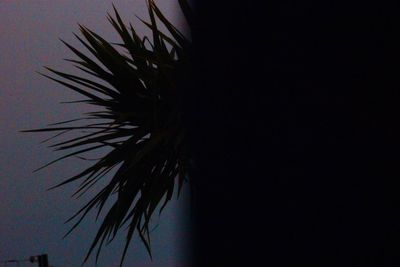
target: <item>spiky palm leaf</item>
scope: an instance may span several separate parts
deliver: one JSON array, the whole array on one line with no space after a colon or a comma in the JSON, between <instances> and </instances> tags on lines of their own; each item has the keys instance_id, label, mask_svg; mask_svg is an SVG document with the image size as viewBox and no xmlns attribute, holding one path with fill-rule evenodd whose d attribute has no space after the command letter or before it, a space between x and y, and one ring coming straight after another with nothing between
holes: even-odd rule
<instances>
[{"instance_id":1,"label":"spiky palm leaf","mask_svg":"<svg viewBox=\"0 0 400 267\"><path fill-rule=\"evenodd\" d=\"M55 186L56 187L77 181L81 182L74 195L81 195L106 176L112 169L116 170L107 184L68 221L75 220L71 232L91 210L97 210L97 217L109 201L116 200L108 210L85 258L85 262L97 246L96 262L103 244L112 241L122 226L127 225L126 242L121 261L122 265L129 244L135 232L139 234L151 257L149 226L150 220L157 207L161 206L160 212L171 198L176 184L179 192L186 177L185 134L182 125L176 88L176 65L185 58L185 53L190 41L167 20L152 0L148 0L149 22L143 21L151 30L153 39L139 37L133 26L126 27L116 9L114 16L109 15L108 19L122 40L122 44L112 44L84 26L80 26L80 31L83 37L76 36L92 55L88 56L71 45L64 43L79 58L71 60L77 68L84 72L86 76L78 76L47 68L53 75L43 75L84 96L83 102L97 106L100 110L88 114L85 118L54 124L48 128L32 130L28 132L56 132L60 135L72 132L79 132L78 136L53 144L56 150L70 150L67 154L47 164L43 168L60 160L71 157L84 158L84 154L108 147L109 151L87 169ZM185 0L178 0L188 20L190 16L190 11ZM169 32L163 34L156 25L161 22ZM74 124L81 120L100 121L83 125Z\"/></svg>"}]
</instances>

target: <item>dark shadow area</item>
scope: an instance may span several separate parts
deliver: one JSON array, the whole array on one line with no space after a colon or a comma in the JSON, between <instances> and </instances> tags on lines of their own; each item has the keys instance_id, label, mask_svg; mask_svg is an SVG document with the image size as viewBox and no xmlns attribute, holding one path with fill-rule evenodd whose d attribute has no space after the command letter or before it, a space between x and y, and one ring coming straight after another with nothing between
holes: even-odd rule
<instances>
[{"instance_id":1,"label":"dark shadow area","mask_svg":"<svg viewBox=\"0 0 400 267\"><path fill-rule=\"evenodd\" d=\"M198 24L193 33L192 72L185 84L194 89L185 91L184 99L189 138L197 167L192 172L195 188L195 263L200 266L400 266L399 155L399 46L399 6L388 1L276 1L266 4L261 1L197 1Z\"/></svg>"}]
</instances>

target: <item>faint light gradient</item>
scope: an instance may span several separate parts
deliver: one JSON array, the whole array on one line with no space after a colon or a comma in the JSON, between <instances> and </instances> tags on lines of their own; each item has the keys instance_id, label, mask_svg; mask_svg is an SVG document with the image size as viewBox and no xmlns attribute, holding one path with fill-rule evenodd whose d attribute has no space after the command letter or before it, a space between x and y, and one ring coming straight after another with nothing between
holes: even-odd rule
<instances>
[{"instance_id":1,"label":"faint light gradient","mask_svg":"<svg viewBox=\"0 0 400 267\"><path fill-rule=\"evenodd\" d=\"M84 199L78 200L69 198L74 188L70 186L47 192L46 189L80 170L82 162L72 160L57 164L37 173L31 172L58 155L38 142L49 136L44 134L24 134L17 132L24 129L39 128L53 122L77 117L88 108L84 106L62 105L58 102L78 99L77 95L37 74L44 65L67 71L72 70L71 66L61 59L73 57L72 53L57 39L61 38L74 45L79 46L72 33L78 31L78 22L99 33L108 40L118 40L116 35L106 18L107 13L112 11L112 1L73 0L63 1L35 0L0 1L0 152L0 260L21 259L48 252L50 264L56 267L75 267L80 265L99 225L90 218L70 236L63 240L62 237L71 225L63 225L64 221L70 216L84 203ZM180 201L174 201L165 210L158 221L160 225L153 233L154 259L152 263L139 240L133 243L125 265L130 266L186 266L186 245L188 233L188 224L183 221L180 212L185 208L180 204L189 199L184 195ZM141 32L147 32L134 15L147 18L145 0L128 1L114 0L114 4L127 22L133 22ZM118 266L124 237L122 232L121 238L104 249L98 265L106 267ZM160 7L173 22L177 23L183 20L177 9L177 0L157 1ZM33 266L28 263L21 263L21 266ZM91 260L86 266L95 266Z\"/></svg>"}]
</instances>

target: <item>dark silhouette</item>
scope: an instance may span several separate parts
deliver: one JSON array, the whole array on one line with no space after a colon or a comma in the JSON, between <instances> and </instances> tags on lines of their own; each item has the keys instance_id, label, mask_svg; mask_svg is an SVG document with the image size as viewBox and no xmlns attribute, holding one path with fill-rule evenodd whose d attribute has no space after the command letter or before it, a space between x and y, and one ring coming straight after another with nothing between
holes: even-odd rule
<instances>
[{"instance_id":1,"label":"dark silhouette","mask_svg":"<svg viewBox=\"0 0 400 267\"><path fill-rule=\"evenodd\" d=\"M151 223L154 213L160 213L174 195L174 191L178 191L178 196L187 177L188 154L186 150L185 133L182 123L182 117L176 85L177 65L186 58L187 48L191 43L162 13L153 0L147 0L149 21L141 20L150 30L151 36L140 36L132 25L126 25L114 7L114 15L109 15L108 19L120 38L118 43L109 42L96 33L85 27L80 25L80 34L75 36L87 50L83 52L65 42L64 43L75 55L75 59L67 59L83 73L77 75L60 71L46 67L47 73L42 75L83 96L83 100L73 102L82 102L97 107L93 112L86 113L80 118L51 124L46 128L26 131L30 132L54 132L58 134L48 139L53 141L52 147L56 150L65 151L64 155L43 166L39 170L66 158L75 157L85 160L90 160L95 162L52 188L75 182L80 183L73 196L78 198L94 188L95 194L68 221L74 223L67 235L73 231L90 212L95 212L101 223L86 256L85 263L96 249L96 262L103 246L113 241L123 227L126 237L120 265L122 265L130 244L136 234L142 240L151 258ZM178 0L185 17L191 16L191 11L185 0ZM102 153L100 157L93 159L93 150ZM107 182L98 189L98 182L107 178ZM166 29L161 32L160 25Z\"/></svg>"},{"instance_id":2,"label":"dark silhouette","mask_svg":"<svg viewBox=\"0 0 400 267\"><path fill-rule=\"evenodd\" d=\"M190 147L196 163L192 171L195 188L195 266L399 266L400 218L398 185L400 160L398 156L399 140L399 84L398 80L399 44L396 37L400 34L398 5L387 1L374 2L356 1L196 1L197 22L193 35L192 68L183 84L193 88L183 92Z\"/></svg>"}]
</instances>

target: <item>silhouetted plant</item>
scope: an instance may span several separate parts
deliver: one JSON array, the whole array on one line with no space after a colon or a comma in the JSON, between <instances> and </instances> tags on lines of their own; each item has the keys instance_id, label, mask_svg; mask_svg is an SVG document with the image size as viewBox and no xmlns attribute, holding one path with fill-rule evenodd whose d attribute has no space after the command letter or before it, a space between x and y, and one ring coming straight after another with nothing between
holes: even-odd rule
<instances>
[{"instance_id":1,"label":"silhouetted plant","mask_svg":"<svg viewBox=\"0 0 400 267\"><path fill-rule=\"evenodd\" d=\"M186 177L185 133L182 124L176 87L177 65L186 58L186 52L191 43L184 35L166 19L153 0L147 0L150 22L142 21L152 32L152 41L147 37L140 37L132 25L126 26L114 6L114 16L109 15L108 19L123 41L118 44L110 43L94 32L83 26L79 26L82 37L75 35L91 54L87 55L67 43L63 43L79 58L68 60L86 75L78 76L47 68L53 75L43 75L84 96L85 100L79 101L100 107L100 111L90 112L83 118L52 124L48 128L26 131L30 132L57 132L57 136L77 131L79 135L50 145L57 150L70 150L67 154L47 164L39 169L66 158L77 157L85 160L86 153L105 148L110 149L92 165L78 174L53 187L54 188L73 182L81 182L74 195L78 197L83 194L100 180L109 177L109 181L93 198L67 221L76 221L69 233L76 228L90 211L97 210L97 218L109 201L116 200L107 211L85 259L85 263L97 246L96 262L104 244L113 240L120 228L127 225L126 243L122 255L121 266L133 236L136 230L151 256L149 223L156 209L160 207L160 213L172 197L174 189L178 187L178 196ZM178 0L181 8L187 20L191 19L191 12L186 0ZM158 23L163 24L168 32L164 33L159 30ZM113 168L116 172L110 176L106 176ZM83 121L88 122L83 125L77 123Z\"/></svg>"}]
</instances>

